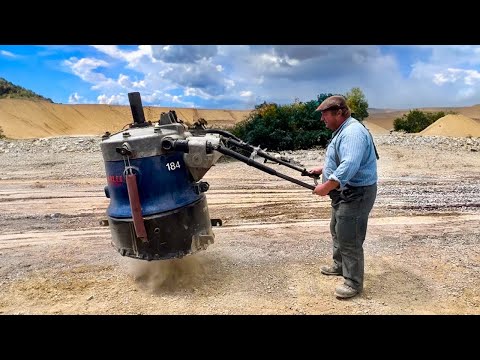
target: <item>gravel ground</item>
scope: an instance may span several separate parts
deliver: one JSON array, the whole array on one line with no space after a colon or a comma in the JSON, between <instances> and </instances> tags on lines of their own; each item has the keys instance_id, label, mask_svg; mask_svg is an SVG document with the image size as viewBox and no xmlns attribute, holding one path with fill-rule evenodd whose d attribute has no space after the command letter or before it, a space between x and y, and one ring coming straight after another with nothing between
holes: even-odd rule
<instances>
[{"instance_id":1,"label":"gravel ground","mask_svg":"<svg viewBox=\"0 0 480 360\"><path fill-rule=\"evenodd\" d=\"M480 314L480 138L430 137L394 133L387 135L374 135L379 152L379 192L371 217L365 245L365 291L351 300L337 300L332 293L340 278L321 276L319 266L330 262L331 244L328 226L330 209L328 199L315 196L308 190L235 161L219 161L203 178L211 184L207 196L211 218L223 219L223 226L214 228L215 242L207 250L180 259L146 262L122 257L111 247L109 228L98 225L109 203L103 192L106 181L98 137L64 137L27 140L0 140L0 223L0 313L5 314ZM285 152L281 154L308 168L322 163L324 150ZM278 171L301 179L295 171L282 166L266 163Z\"/></svg>"}]
</instances>

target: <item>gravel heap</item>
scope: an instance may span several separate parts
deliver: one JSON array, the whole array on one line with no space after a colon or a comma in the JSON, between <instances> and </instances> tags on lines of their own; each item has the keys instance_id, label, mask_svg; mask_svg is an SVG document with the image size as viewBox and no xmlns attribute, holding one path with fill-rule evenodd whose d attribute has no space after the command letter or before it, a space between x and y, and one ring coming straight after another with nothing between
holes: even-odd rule
<instances>
[{"instance_id":1,"label":"gravel heap","mask_svg":"<svg viewBox=\"0 0 480 360\"><path fill-rule=\"evenodd\" d=\"M91 153L100 152L100 148L101 136L68 136L66 137L56 137L32 139L0 139L0 153L69 153L74 152ZM423 147L434 148L441 150L468 151L480 151L480 138L459 138L443 136L419 136L414 134L393 133L389 134L377 134L373 135L377 145L414 147L419 148ZM325 152L323 148L316 149L293 151L284 151L279 154L284 155L294 155L295 158L306 159L316 159L319 153Z\"/></svg>"}]
</instances>

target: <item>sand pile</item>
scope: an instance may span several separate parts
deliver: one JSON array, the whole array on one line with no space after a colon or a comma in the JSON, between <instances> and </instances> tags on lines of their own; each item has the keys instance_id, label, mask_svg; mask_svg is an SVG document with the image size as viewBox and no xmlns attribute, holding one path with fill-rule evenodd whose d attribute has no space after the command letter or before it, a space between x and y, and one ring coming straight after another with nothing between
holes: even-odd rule
<instances>
[{"instance_id":1,"label":"sand pile","mask_svg":"<svg viewBox=\"0 0 480 360\"><path fill-rule=\"evenodd\" d=\"M42 101L35 101L19 99L0 99L0 127L7 138L17 139L34 138L69 135L100 135L108 131L113 133L119 131L127 125L133 122L130 106L91 104L68 105L64 104L54 104ZM246 118L251 110L219 110L184 108L173 108L144 106L145 120L154 122L158 120L162 112L175 111L178 118L190 125L201 117L207 121L207 126L221 128L230 127Z\"/></svg>"},{"instance_id":2,"label":"sand pile","mask_svg":"<svg viewBox=\"0 0 480 360\"><path fill-rule=\"evenodd\" d=\"M389 132L390 131L372 122L367 121L363 121L363 123L368 130L373 134L388 134Z\"/></svg>"},{"instance_id":3,"label":"sand pile","mask_svg":"<svg viewBox=\"0 0 480 360\"><path fill-rule=\"evenodd\" d=\"M439 119L418 134L423 135L436 135L440 136L461 137L480 137L480 126L479 122L472 119L466 116L459 114L455 115L453 114L449 114Z\"/></svg>"}]
</instances>

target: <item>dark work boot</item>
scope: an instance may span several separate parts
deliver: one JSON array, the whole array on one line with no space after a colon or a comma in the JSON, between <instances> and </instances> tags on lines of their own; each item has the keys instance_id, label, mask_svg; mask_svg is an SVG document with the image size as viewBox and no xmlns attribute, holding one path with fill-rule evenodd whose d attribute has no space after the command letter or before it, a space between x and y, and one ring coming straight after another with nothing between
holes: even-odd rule
<instances>
[{"instance_id":1,"label":"dark work boot","mask_svg":"<svg viewBox=\"0 0 480 360\"><path fill-rule=\"evenodd\" d=\"M334 266L331 266L325 265L321 267L321 273L325 275L329 275L342 276L342 268L338 268Z\"/></svg>"}]
</instances>

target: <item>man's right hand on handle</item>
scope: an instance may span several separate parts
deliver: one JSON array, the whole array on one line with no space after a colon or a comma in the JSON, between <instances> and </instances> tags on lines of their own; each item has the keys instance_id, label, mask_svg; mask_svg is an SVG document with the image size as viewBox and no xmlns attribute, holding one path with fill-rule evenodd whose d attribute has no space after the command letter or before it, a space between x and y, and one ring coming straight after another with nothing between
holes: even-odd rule
<instances>
[{"instance_id":1,"label":"man's right hand on handle","mask_svg":"<svg viewBox=\"0 0 480 360\"><path fill-rule=\"evenodd\" d=\"M323 168L322 166L318 166L320 167L316 167L311 169L307 171L309 174L320 175L322 174Z\"/></svg>"}]
</instances>

